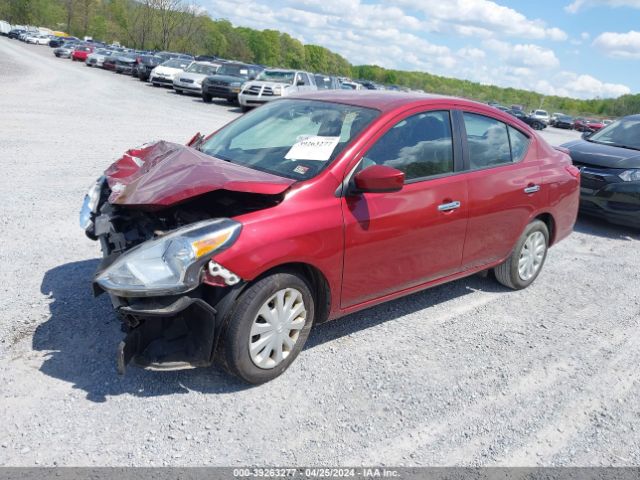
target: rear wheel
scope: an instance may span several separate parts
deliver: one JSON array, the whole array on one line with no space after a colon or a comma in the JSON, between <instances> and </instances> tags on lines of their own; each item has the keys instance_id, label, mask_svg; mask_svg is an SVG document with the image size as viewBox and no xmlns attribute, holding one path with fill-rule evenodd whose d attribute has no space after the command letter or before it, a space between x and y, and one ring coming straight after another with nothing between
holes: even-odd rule
<instances>
[{"instance_id":1,"label":"rear wheel","mask_svg":"<svg viewBox=\"0 0 640 480\"><path fill-rule=\"evenodd\" d=\"M212 96L206 93L203 93L202 96L203 102L207 103L211 103L212 101Z\"/></svg>"},{"instance_id":2,"label":"rear wheel","mask_svg":"<svg viewBox=\"0 0 640 480\"><path fill-rule=\"evenodd\" d=\"M549 242L549 232L545 223L539 220L535 220L527 226L517 243L515 248L507 260L494 269L495 276L499 283L509 288L516 290L525 288L531 284L538 276L544 264L546 258Z\"/></svg>"},{"instance_id":3,"label":"rear wheel","mask_svg":"<svg viewBox=\"0 0 640 480\"><path fill-rule=\"evenodd\" d=\"M241 107L240 107L242 112L245 113L249 111L250 109L250 107L241 105Z\"/></svg>"},{"instance_id":4,"label":"rear wheel","mask_svg":"<svg viewBox=\"0 0 640 480\"><path fill-rule=\"evenodd\" d=\"M175 93L179 94L183 94L183 91L178 89L174 89L175 91Z\"/></svg>"},{"instance_id":5,"label":"rear wheel","mask_svg":"<svg viewBox=\"0 0 640 480\"><path fill-rule=\"evenodd\" d=\"M250 383L259 384L274 379L287 369L302 349L308 337L314 318L314 301L309 287L304 279L294 273L276 273L260 280L251 286L240 296L230 317L228 326L221 341L227 370Z\"/></svg>"}]
</instances>

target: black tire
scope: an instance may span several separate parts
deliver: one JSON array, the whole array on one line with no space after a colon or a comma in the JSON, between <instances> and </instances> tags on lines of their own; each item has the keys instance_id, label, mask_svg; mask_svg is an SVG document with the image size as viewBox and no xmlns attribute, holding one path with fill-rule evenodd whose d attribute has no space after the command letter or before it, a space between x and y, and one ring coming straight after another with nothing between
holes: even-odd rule
<instances>
[{"instance_id":1,"label":"black tire","mask_svg":"<svg viewBox=\"0 0 640 480\"><path fill-rule=\"evenodd\" d=\"M181 95L184 93L182 90L176 89L174 88L175 93Z\"/></svg>"},{"instance_id":2,"label":"black tire","mask_svg":"<svg viewBox=\"0 0 640 480\"><path fill-rule=\"evenodd\" d=\"M143 77L140 76L138 77L141 82L145 82L147 80Z\"/></svg>"},{"instance_id":3,"label":"black tire","mask_svg":"<svg viewBox=\"0 0 640 480\"><path fill-rule=\"evenodd\" d=\"M204 93L203 92L202 97L203 102L207 103L211 103L212 101L212 96L208 94Z\"/></svg>"},{"instance_id":4,"label":"black tire","mask_svg":"<svg viewBox=\"0 0 640 480\"><path fill-rule=\"evenodd\" d=\"M297 274L283 272L273 274L259 280L242 293L229 317L229 321L221 339L221 346L226 370L251 384L259 384L272 380L281 374L290 366L304 346L307 339L314 320L315 304L311 291L306 281ZM288 356L280 363L274 367L267 369L258 367L251 358L249 350L251 328L260 308L277 292L286 288L293 288L301 293L307 313L304 326L300 331L298 338Z\"/></svg>"},{"instance_id":5,"label":"black tire","mask_svg":"<svg viewBox=\"0 0 640 480\"><path fill-rule=\"evenodd\" d=\"M240 107L242 112L244 113L248 112L251 108L247 106L243 106L241 105Z\"/></svg>"},{"instance_id":6,"label":"black tire","mask_svg":"<svg viewBox=\"0 0 640 480\"><path fill-rule=\"evenodd\" d=\"M511 255L501 264L494 268L494 273L498 282L505 286L514 290L519 290L527 287L534 282L537 277L542 270L547 255L549 242L549 231L546 224L539 220L533 220L525 229L518 241ZM535 232L541 232L545 239L545 249L541 264L533 276L526 280L522 279L519 272L518 266L522 250L526 239Z\"/></svg>"},{"instance_id":7,"label":"black tire","mask_svg":"<svg viewBox=\"0 0 640 480\"><path fill-rule=\"evenodd\" d=\"M542 130L544 128L543 124L539 122L535 122L533 126L534 129L537 130Z\"/></svg>"},{"instance_id":8,"label":"black tire","mask_svg":"<svg viewBox=\"0 0 640 480\"><path fill-rule=\"evenodd\" d=\"M233 104L237 103L235 102L237 101L233 98L228 98L226 99L228 103Z\"/></svg>"}]
</instances>

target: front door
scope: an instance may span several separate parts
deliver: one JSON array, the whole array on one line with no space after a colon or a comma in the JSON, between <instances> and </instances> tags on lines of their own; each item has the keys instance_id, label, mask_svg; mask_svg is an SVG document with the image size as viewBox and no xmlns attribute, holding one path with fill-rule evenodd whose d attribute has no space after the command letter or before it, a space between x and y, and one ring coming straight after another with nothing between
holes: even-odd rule
<instances>
[{"instance_id":1,"label":"front door","mask_svg":"<svg viewBox=\"0 0 640 480\"><path fill-rule=\"evenodd\" d=\"M403 171L406 175L405 184L401 191L392 193L364 193L344 196L342 204L345 226L345 248L341 307L346 308L394 293L460 271L467 221L467 188L464 176L457 175L459 150L454 139L449 111L423 111L400 119L392 124L365 153L358 168L363 169L376 164L386 165Z\"/></svg>"}]
</instances>

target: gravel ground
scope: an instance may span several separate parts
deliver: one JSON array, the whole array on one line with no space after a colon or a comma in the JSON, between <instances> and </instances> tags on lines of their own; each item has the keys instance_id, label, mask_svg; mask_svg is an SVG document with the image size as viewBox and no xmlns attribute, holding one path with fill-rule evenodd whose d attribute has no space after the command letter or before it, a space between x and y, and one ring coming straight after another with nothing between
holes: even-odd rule
<instances>
[{"instance_id":1,"label":"gravel ground","mask_svg":"<svg viewBox=\"0 0 640 480\"><path fill-rule=\"evenodd\" d=\"M266 385L251 388L215 369L157 373L131 368L123 378L115 373L115 348L122 334L106 298L93 299L89 287L100 249L77 227L77 215L84 192L94 178L126 148L159 138L183 143L197 131L210 132L239 114L225 103L210 105L125 77L53 57L51 49L0 38L0 358L0 465L266 465L386 464L391 465L640 465L640 266L639 233L585 218L579 220L574 235L551 250L544 271L533 286L520 292L507 291L489 278L472 277L373 308L314 329L306 348L286 374ZM555 144L577 134L549 129L544 134Z\"/></svg>"}]
</instances>

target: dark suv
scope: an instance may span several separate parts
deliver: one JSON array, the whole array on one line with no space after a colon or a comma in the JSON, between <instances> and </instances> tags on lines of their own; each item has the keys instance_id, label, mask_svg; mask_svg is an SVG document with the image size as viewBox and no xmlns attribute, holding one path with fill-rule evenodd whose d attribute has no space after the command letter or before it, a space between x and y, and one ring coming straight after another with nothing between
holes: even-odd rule
<instances>
[{"instance_id":1,"label":"dark suv","mask_svg":"<svg viewBox=\"0 0 640 480\"><path fill-rule=\"evenodd\" d=\"M238 95L244 82L255 79L258 74L264 69L260 66L229 62L221 65L216 74L208 77L203 81L202 90L202 97L204 102L208 103L212 101L212 98L224 98L231 103L237 103Z\"/></svg>"},{"instance_id":2,"label":"dark suv","mask_svg":"<svg viewBox=\"0 0 640 480\"><path fill-rule=\"evenodd\" d=\"M132 76L138 77L140 81L148 81L151 71L157 66L165 60L161 57L156 55L142 55L136 58L136 62L133 66L132 71Z\"/></svg>"}]
</instances>

